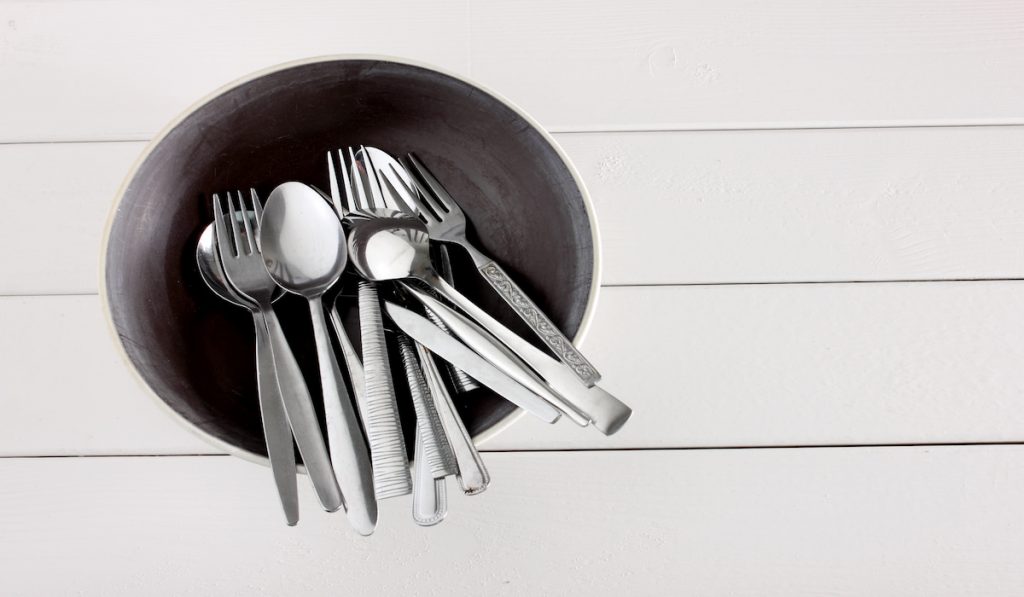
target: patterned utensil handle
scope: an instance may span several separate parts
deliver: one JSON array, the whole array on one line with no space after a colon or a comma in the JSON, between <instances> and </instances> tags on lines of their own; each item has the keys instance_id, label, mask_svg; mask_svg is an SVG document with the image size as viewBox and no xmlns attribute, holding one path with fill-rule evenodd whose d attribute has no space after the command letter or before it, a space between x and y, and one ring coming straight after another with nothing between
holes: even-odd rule
<instances>
[{"instance_id":1,"label":"patterned utensil handle","mask_svg":"<svg viewBox=\"0 0 1024 597\"><path fill-rule=\"evenodd\" d=\"M360 281L358 292L366 407L365 416L377 499L383 499L409 494L412 490L412 481L409 473L404 438L401 428L382 321L380 302L376 287L370 282Z\"/></svg>"},{"instance_id":2,"label":"patterned utensil handle","mask_svg":"<svg viewBox=\"0 0 1024 597\"><path fill-rule=\"evenodd\" d=\"M480 273L500 295L547 345L562 362L566 363L585 385L592 388L600 379L600 375L591 363L586 359L533 302L524 293L496 262L491 261L479 267Z\"/></svg>"},{"instance_id":3,"label":"patterned utensil handle","mask_svg":"<svg viewBox=\"0 0 1024 597\"><path fill-rule=\"evenodd\" d=\"M417 421L417 441L422 443L424 460L417 462L416 466L427 465L434 478L443 478L447 476L457 474L458 470L451 447L447 439L432 396L429 389L411 340L404 334L399 333L396 337L408 383Z\"/></svg>"}]
</instances>

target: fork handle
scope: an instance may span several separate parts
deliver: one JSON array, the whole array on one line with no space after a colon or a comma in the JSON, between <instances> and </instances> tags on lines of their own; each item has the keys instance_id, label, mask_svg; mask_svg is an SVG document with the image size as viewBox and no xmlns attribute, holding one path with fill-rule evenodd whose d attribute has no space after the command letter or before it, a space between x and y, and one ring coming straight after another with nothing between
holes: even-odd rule
<instances>
[{"instance_id":1,"label":"fork handle","mask_svg":"<svg viewBox=\"0 0 1024 597\"><path fill-rule=\"evenodd\" d=\"M497 263L492 260L478 267L480 274L546 344L562 362L564 362L587 387L593 387L600 379L600 375L596 369L574 346L536 305L528 297Z\"/></svg>"},{"instance_id":2,"label":"fork handle","mask_svg":"<svg viewBox=\"0 0 1024 597\"><path fill-rule=\"evenodd\" d=\"M344 503L318 423L312 400L296 360L273 310L268 306L261 311L268 333L278 376L279 388L287 417L304 463L318 497L324 509L330 512L338 510Z\"/></svg>"},{"instance_id":3,"label":"fork handle","mask_svg":"<svg viewBox=\"0 0 1024 597\"><path fill-rule=\"evenodd\" d=\"M270 466L288 525L293 527L299 520L299 509L295 458L291 431L285 411L268 330L262 318L257 311L254 315L256 346L258 391L261 415Z\"/></svg>"}]
</instances>

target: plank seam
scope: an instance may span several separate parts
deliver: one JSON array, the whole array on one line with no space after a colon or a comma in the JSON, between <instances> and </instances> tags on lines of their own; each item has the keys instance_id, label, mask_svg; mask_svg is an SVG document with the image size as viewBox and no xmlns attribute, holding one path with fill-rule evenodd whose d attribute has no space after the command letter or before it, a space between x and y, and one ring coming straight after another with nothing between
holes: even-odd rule
<instances>
[{"instance_id":1,"label":"plank seam","mask_svg":"<svg viewBox=\"0 0 1024 597\"><path fill-rule=\"evenodd\" d=\"M1024 440L1010 441L944 442L931 443L927 442L860 444L803 444L762 446L754 445L658 447L638 447L634 448L612 447L608 448L510 449L490 450L484 447L480 451L489 454L533 454L636 452L726 451L783 450L806 449L810 450L928 448L1011 446L1024 446ZM229 458L230 454L200 453L187 454L96 454L80 455L0 455L0 460L13 459L63 459L76 458L80 459L103 458L202 458L210 457Z\"/></svg>"},{"instance_id":2,"label":"plank seam","mask_svg":"<svg viewBox=\"0 0 1024 597\"><path fill-rule=\"evenodd\" d=\"M749 282L699 282L653 283L603 284L600 288L636 288L734 286L775 286L798 285L847 285L870 284L936 284L973 282L977 283L1014 282L1024 281L1024 278L1008 277L994 277L992 278L945 278L923 279L867 280L835 280L813 281L771 281ZM68 292L66 293L14 293L8 294L0 293L0 299L62 297L83 297L98 296L99 292Z\"/></svg>"}]
</instances>

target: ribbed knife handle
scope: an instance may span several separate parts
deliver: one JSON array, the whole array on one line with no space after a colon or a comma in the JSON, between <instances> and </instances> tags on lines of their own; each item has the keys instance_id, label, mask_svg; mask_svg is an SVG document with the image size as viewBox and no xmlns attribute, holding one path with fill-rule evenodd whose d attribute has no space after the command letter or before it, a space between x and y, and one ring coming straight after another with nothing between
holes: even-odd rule
<instances>
[{"instance_id":1,"label":"ribbed knife handle","mask_svg":"<svg viewBox=\"0 0 1024 597\"><path fill-rule=\"evenodd\" d=\"M589 387L594 386L601 376L594 367L574 346L535 304L524 293L496 262L491 261L478 268L481 274L499 294L520 316L554 353L558 359L567 364L580 380Z\"/></svg>"},{"instance_id":2,"label":"ribbed knife handle","mask_svg":"<svg viewBox=\"0 0 1024 597\"><path fill-rule=\"evenodd\" d=\"M366 411L363 415L370 447L376 498L381 499L408 494L412 491L412 482L409 472L407 454L400 422L382 322L381 307L376 288L371 282L359 282L359 310L365 386Z\"/></svg>"},{"instance_id":3,"label":"ribbed knife handle","mask_svg":"<svg viewBox=\"0 0 1024 597\"><path fill-rule=\"evenodd\" d=\"M441 478L459 473L453 453L440 419L433 397L430 392L414 348L410 339L403 334L398 334L397 339L417 419L417 428L418 438L423 444L424 461L415 464L416 466L427 465L434 478Z\"/></svg>"}]
</instances>

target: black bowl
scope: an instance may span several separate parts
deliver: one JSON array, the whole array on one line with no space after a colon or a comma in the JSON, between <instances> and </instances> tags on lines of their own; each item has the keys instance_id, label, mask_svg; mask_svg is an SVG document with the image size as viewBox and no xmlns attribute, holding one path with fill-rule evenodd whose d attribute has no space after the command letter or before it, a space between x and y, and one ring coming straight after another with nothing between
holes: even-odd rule
<instances>
[{"instance_id":1,"label":"black bowl","mask_svg":"<svg viewBox=\"0 0 1024 597\"><path fill-rule=\"evenodd\" d=\"M211 219L211 193L253 187L264 197L279 183L294 179L327 189L326 151L352 144L372 145L396 155L414 151L459 201L471 222L471 237L485 253L495 257L570 338L579 334L594 301L597 284L596 230L587 194L576 173L550 137L532 119L506 101L464 79L420 65L390 59L338 57L278 66L227 86L188 110L151 142L127 178L113 209L105 242L102 292L115 332L130 364L156 396L215 445L244 457L266 456L256 392L253 326L250 314L217 298L203 284L193 257L198 236ZM276 308L317 399L316 367L307 307L301 298L286 295ZM457 400L461 414L473 436L493 433L517 411L513 405L483 388ZM460 248L451 249L456 286L509 326L532 339L528 330L478 277ZM357 330L353 302L343 300L342 307L351 330ZM395 355L395 380L405 380Z\"/></svg>"}]
</instances>

